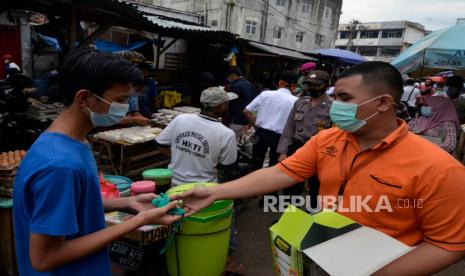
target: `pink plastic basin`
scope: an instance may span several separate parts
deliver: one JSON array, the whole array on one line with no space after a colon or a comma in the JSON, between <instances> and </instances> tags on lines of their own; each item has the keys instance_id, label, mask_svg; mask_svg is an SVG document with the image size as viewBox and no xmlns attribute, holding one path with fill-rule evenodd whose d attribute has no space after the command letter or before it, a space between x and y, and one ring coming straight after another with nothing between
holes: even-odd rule
<instances>
[{"instance_id":1,"label":"pink plastic basin","mask_svg":"<svg viewBox=\"0 0 465 276\"><path fill-rule=\"evenodd\" d=\"M131 193L132 195L136 195L146 193L154 193L156 188L156 183L153 181L139 181L137 182L133 182L131 186Z\"/></svg>"}]
</instances>

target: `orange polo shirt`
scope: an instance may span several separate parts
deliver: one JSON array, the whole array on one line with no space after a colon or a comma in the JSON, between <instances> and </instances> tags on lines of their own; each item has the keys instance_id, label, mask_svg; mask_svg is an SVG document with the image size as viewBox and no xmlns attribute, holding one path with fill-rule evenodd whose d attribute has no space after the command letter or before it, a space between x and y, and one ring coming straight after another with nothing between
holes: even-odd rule
<instances>
[{"instance_id":1,"label":"orange polo shirt","mask_svg":"<svg viewBox=\"0 0 465 276\"><path fill-rule=\"evenodd\" d=\"M357 141L351 133L335 128L325 130L316 135L294 154L276 166L284 173L298 182L316 174L320 181L320 195L337 197L344 175L350 175L351 170L356 171L346 183L343 193L343 200L339 202L340 213L362 224L383 232L410 246L426 241L448 250L465 250L465 167L442 149L426 140L408 131L406 123L399 120L399 127L377 145L368 150L361 152ZM366 203L369 208L358 208L356 202L369 199ZM372 159L373 155L378 157L357 171L356 168L365 163L365 159ZM384 152L381 156L380 151Z\"/></svg>"}]
</instances>

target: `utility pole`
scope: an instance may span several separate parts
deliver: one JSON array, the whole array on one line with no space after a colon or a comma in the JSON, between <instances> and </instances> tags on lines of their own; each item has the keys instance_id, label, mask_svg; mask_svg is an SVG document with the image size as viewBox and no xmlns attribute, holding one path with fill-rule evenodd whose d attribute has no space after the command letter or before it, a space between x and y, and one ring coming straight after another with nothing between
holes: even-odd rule
<instances>
[{"instance_id":1,"label":"utility pole","mask_svg":"<svg viewBox=\"0 0 465 276\"><path fill-rule=\"evenodd\" d=\"M204 26L208 26L208 12L207 1L205 1L204 4Z\"/></svg>"},{"instance_id":2,"label":"utility pole","mask_svg":"<svg viewBox=\"0 0 465 276\"><path fill-rule=\"evenodd\" d=\"M261 42L265 42L267 27L268 16L269 6L269 0L264 0L264 7L262 15L262 19L260 36L260 40Z\"/></svg>"},{"instance_id":3,"label":"utility pole","mask_svg":"<svg viewBox=\"0 0 465 276\"><path fill-rule=\"evenodd\" d=\"M350 51L353 45L353 34L356 33L356 28L359 23L359 21L355 19L353 19L353 20L349 22L349 24L346 28L349 32L349 38L347 44L347 50L349 50Z\"/></svg>"},{"instance_id":4,"label":"utility pole","mask_svg":"<svg viewBox=\"0 0 465 276\"><path fill-rule=\"evenodd\" d=\"M365 29L365 28L359 20L355 19L353 19L346 28L349 32L349 38L347 44L347 50L351 51L353 44L354 35L356 36L358 28L359 29Z\"/></svg>"}]
</instances>

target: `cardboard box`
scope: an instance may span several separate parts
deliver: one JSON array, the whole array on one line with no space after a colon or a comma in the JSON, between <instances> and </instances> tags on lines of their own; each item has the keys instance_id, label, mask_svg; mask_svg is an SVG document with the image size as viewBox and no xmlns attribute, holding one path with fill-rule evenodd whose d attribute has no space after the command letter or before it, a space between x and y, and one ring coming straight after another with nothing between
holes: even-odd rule
<instances>
[{"instance_id":1,"label":"cardboard box","mask_svg":"<svg viewBox=\"0 0 465 276\"><path fill-rule=\"evenodd\" d=\"M171 225L147 225L139 228L135 231L131 232L124 236L126 239L137 242L141 248L142 247L148 245L160 240L164 239L170 235L178 232L178 227ZM107 226L110 226L121 223L133 217L133 215L126 213L117 211L115 212L110 212L105 214L105 219Z\"/></svg>"},{"instance_id":2,"label":"cardboard box","mask_svg":"<svg viewBox=\"0 0 465 276\"><path fill-rule=\"evenodd\" d=\"M306 213L295 207L290 205L277 223L270 227L271 243L273 258L273 266L277 275L284 276L290 275L295 276L303 276L310 275L310 269L311 263L315 263L327 273L336 276L340 275L351 276L369 275L413 249L408 246L385 234L369 227L363 226L344 216L332 211L325 211L312 215Z\"/></svg>"}]
</instances>

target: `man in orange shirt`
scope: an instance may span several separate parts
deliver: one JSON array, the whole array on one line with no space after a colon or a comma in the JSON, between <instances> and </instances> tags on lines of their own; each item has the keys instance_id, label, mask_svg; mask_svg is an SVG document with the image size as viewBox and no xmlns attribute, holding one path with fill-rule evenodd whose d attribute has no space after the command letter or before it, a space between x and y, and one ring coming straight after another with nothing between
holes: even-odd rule
<instances>
[{"instance_id":1,"label":"man in orange shirt","mask_svg":"<svg viewBox=\"0 0 465 276\"><path fill-rule=\"evenodd\" d=\"M338 127L322 131L309 141L293 155L274 167L262 169L240 179L209 189L202 188L190 191L181 196L190 214L207 206L216 199L239 198L263 194L289 187L315 174L320 178L320 195L337 198L338 211L362 224L379 230L410 246L417 246L412 251L382 268L374 275L428 275L444 269L465 256L465 184L465 167L435 145L408 131L406 123L396 118L396 106L403 92L401 75L393 66L382 62L369 62L349 68L340 77L335 87L335 98L330 111L331 119ZM356 210L350 206L354 199L363 201L363 207Z\"/></svg>"}]
</instances>

